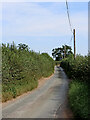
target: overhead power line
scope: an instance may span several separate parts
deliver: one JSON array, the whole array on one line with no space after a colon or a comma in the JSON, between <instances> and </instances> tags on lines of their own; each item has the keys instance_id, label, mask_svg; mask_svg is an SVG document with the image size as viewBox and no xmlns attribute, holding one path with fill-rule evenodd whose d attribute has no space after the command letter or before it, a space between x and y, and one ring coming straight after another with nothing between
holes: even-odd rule
<instances>
[{"instance_id":1,"label":"overhead power line","mask_svg":"<svg viewBox=\"0 0 90 120\"><path fill-rule=\"evenodd\" d=\"M71 44L73 39L73 35L71 35L71 37L69 41L68 40L64 43L67 44Z\"/></svg>"},{"instance_id":2,"label":"overhead power line","mask_svg":"<svg viewBox=\"0 0 90 120\"><path fill-rule=\"evenodd\" d=\"M68 44L71 44L73 37L73 36L72 34L70 41L69 40Z\"/></svg>"},{"instance_id":3,"label":"overhead power line","mask_svg":"<svg viewBox=\"0 0 90 120\"><path fill-rule=\"evenodd\" d=\"M72 25L71 24L69 11L68 4L67 0L66 1L67 14L70 27L71 32L73 33L74 43L74 60L76 57L76 50L75 37L75 29L72 29ZM71 43L72 40L72 36L70 41Z\"/></svg>"},{"instance_id":4,"label":"overhead power line","mask_svg":"<svg viewBox=\"0 0 90 120\"><path fill-rule=\"evenodd\" d=\"M66 0L66 4L67 12L68 19L71 32L73 33L72 27L70 19L69 11L68 4L67 0Z\"/></svg>"}]
</instances>

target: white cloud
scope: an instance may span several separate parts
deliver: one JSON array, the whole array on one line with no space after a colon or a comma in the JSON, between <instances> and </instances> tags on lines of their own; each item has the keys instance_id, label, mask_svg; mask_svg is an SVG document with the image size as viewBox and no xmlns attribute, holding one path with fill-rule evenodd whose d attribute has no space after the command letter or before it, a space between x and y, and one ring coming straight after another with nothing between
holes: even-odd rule
<instances>
[{"instance_id":1,"label":"white cloud","mask_svg":"<svg viewBox=\"0 0 90 120\"><path fill-rule=\"evenodd\" d=\"M56 15L53 12L46 8L41 7L41 6L36 3L32 3L26 4L27 3L19 4L19 2L17 6L17 4L13 4L11 3L6 5L6 3L5 3L3 8L4 8L6 12L3 14L3 18L4 22L8 22L8 24L3 23L3 35L10 36L43 36L62 36L69 35L71 34L69 28L68 20L66 14L61 13ZM81 34L85 35L87 32L88 31L87 26L87 20L88 18L86 13L83 13L82 12L74 14L71 18L72 23L74 23L73 25L74 29L75 27L77 31L81 36Z\"/></svg>"},{"instance_id":2,"label":"white cloud","mask_svg":"<svg viewBox=\"0 0 90 120\"><path fill-rule=\"evenodd\" d=\"M12 32L12 35L29 35L27 36L32 35L41 35L39 36L48 35L58 35L63 34L63 31L65 34L65 29L64 29L66 25L66 20L67 22L65 15L61 14L62 15L56 15L52 13L52 12L45 8L43 8L38 5L34 3L30 3L29 5L24 4L23 3L21 7L16 5L13 6L8 4L5 6L4 7L4 8L6 12L3 16L3 20L9 23L9 24L6 25L4 29L5 33L6 34L11 35ZM23 15L24 13L24 17Z\"/></svg>"}]
</instances>

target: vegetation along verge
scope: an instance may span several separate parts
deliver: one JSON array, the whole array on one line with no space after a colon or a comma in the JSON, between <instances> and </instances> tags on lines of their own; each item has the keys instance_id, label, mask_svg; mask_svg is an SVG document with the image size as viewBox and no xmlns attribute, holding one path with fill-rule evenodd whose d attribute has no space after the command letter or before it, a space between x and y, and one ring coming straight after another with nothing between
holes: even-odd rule
<instances>
[{"instance_id":1,"label":"vegetation along verge","mask_svg":"<svg viewBox=\"0 0 90 120\"><path fill-rule=\"evenodd\" d=\"M3 44L1 45L2 51L2 102L4 102L13 98L15 98L20 95L37 87L38 83L38 79L40 79L42 77L47 77L51 75L54 71L54 60L46 53L42 53L42 54L34 52L29 49L28 45L24 44L21 44L21 43L17 46L16 46L13 41L13 44Z\"/></svg>"},{"instance_id":2,"label":"vegetation along verge","mask_svg":"<svg viewBox=\"0 0 90 120\"><path fill-rule=\"evenodd\" d=\"M80 55L77 55L75 61L72 55L70 55L70 56L66 58L61 61L61 67L63 67L68 76L71 80L69 88L69 103L74 114L76 118L88 118L90 117L89 108L89 87L88 83L90 83L89 81L89 77L88 74L89 76L90 64L88 62L89 56L84 56L84 57Z\"/></svg>"}]
</instances>

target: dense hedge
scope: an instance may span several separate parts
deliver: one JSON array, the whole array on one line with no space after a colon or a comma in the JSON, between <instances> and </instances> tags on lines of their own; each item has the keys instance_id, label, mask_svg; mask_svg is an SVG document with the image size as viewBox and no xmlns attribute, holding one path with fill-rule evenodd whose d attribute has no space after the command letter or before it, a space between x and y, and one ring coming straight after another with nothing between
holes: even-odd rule
<instances>
[{"instance_id":1,"label":"dense hedge","mask_svg":"<svg viewBox=\"0 0 90 120\"><path fill-rule=\"evenodd\" d=\"M54 71L54 62L52 58L46 53L39 54L29 50L30 49L18 49L15 45L14 43L11 45L8 44L7 47L4 43L2 46L2 100L3 102L16 97L16 96L20 95L25 92L29 91L36 87L37 87L38 83L38 79L42 77L47 77L51 75Z\"/></svg>"},{"instance_id":2,"label":"dense hedge","mask_svg":"<svg viewBox=\"0 0 90 120\"><path fill-rule=\"evenodd\" d=\"M80 55L77 55L76 59L74 60L73 56L71 56L63 60L62 60L61 64L61 68L62 66L70 79L71 77L72 81L70 82L69 95L69 102L72 109L74 113L75 117L83 118L87 118L90 117L89 114L89 108L88 110L89 103L89 96L88 98L89 94L88 95L89 91L89 88L88 83L90 83L89 78L89 76L90 64L88 64L88 58L90 57L86 56L84 57Z\"/></svg>"},{"instance_id":3,"label":"dense hedge","mask_svg":"<svg viewBox=\"0 0 90 120\"><path fill-rule=\"evenodd\" d=\"M62 67L63 67L69 78L81 80L80 81L88 82L89 80L89 76L88 78L90 66L88 63L88 56L82 57L84 56L78 55L77 56L75 60L71 57L67 58L63 60L62 59L61 66Z\"/></svg>"}]
</instances>

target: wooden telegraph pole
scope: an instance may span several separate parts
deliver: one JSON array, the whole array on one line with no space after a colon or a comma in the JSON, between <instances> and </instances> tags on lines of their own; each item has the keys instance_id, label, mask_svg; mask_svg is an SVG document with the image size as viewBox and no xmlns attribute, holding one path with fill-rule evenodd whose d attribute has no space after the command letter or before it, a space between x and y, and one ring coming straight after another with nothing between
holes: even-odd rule
<instances>
[{"instance_id":1,"label":"wooden telegraph pole","mask_svg":"<svg viewBox=\"0 0 90 120\"><path fill-rule=\"evenodd\" d=\"M75 29L73 29L74 41L74 60L76 57L76 50L75 39Z\"/></svg>"}]
</instances>

